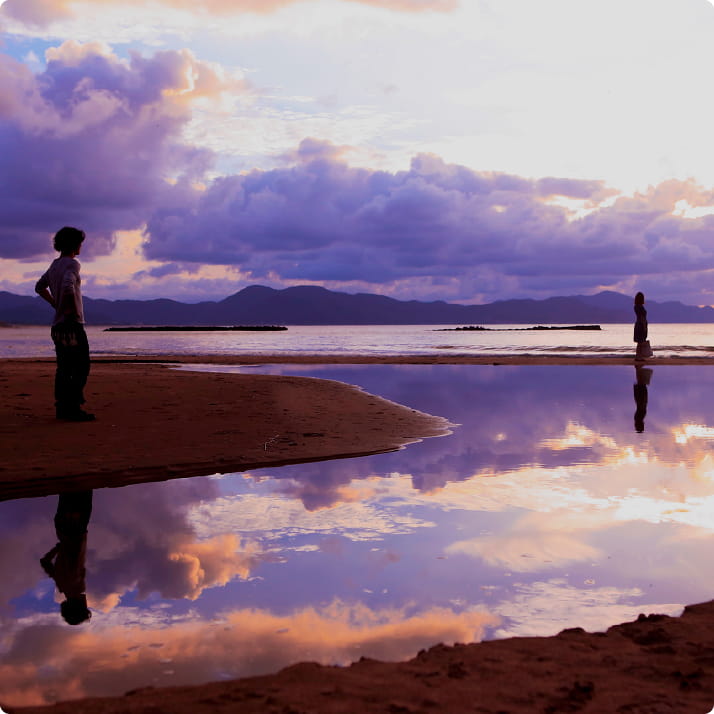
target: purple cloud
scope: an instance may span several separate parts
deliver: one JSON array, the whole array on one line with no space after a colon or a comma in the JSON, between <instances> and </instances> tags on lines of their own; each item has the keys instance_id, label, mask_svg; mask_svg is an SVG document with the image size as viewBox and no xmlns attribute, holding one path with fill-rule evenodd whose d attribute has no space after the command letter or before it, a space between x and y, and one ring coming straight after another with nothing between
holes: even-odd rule
<instances>
[{"instance_id":1,"label":"purple cloud","mask_svg":"<svg viewBox=\"0 0 714 714\"><path fill-rule=\"evenodd\" d=\"M342 160L342 148L310 138L287 157L296 162L292 167L219 178L204 191L177 184L173 206L160 209L148 220L146 254L153 259L236 264L259 280L271 276L288 281L357 281L374 285L415 279L476 281L485 270L521 281L576 275L592 286L610 284L618 278L673 270L692 271L714 267L714 252L707 239L714 224L712 215L690 220L672 213L680 199L694 206L713 205L712 195L690 182L668 182L644 194L602 202L617 195L600 181L548 178L533 180L511 175L479 172L427 155L416 156L408 171L392 173L350 167ZM590 212L577 219L555 199L577 200Z\"/></svg>"},{"instance_id":2,"label":"purple cloud","mask_svg":"<svg viewBox=\"0 0 714 714\"><path fill-rule=\"evenodd\" d=\"M304 139L295 150L282 155L285 167L206 180L211 152L186 144L182 137L195 97L215 96L228 89L245 91L243 84L225 81L219 70L197 60L187 51L160 52L149 58L134 54L125 62L100 45L68 42L47 52L47 68L37 75L8 56L0 55L0 191L0 257L25 259L48 254L50 235L61 225L81 225L93 239L87 243L88 256L110 252L115 231L146 228L145 256L170 264L136 274L156 278L208 264L236 267L246 279L278 285L313 282L375 290L403 297L489 300L505 296L552 294L569 286L578 293L621 284L636 277L639 284L663 284L674 276L696 290L689 299L708 303L708 270L714 269L713 215L687 218L677 210L680 200L695 208L714 206L714 194L691 182L668 181L633 196L618 195L601 181L547 177L532 179L501 173L475 171L426 154L415 156L408 170L391 172L349 167L345 157L351 149L314 138Z\"/></svg>"},{"instance_id":3,"label":"purple cloud","mask_svg":"<svg viewBox=\"0 0 714 714\"><path fill-rule=\"evenodd\" d=\"M48 52L47 68L35 76L24 65L0 54L0 151L3 167L0 177L0 257L30 257L49 252L49 236L62 225L81 225L93 238L87 245L90 253L109 252L114 230L140 228L149 214L162 200L170 176L189 178L202 175L212 160L210 152L183 144L179 134L190 117L189 99L194 95L221 91L221 82L210 67L196 61L188 51L163 51L148 59L134 53L129 62L123 62L100 45L69 42ZM197 78L189 85L189 73Z\"/></svg>"}]
</instances>

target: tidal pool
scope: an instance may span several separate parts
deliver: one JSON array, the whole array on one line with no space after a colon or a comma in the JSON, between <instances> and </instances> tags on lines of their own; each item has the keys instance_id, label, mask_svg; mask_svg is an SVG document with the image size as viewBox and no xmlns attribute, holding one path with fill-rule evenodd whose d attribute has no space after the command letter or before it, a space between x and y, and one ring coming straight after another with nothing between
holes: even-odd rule
<instances>
[{"instance_id":1,"label":"tidal pool","mask_svg":"<svg viewBox=\"0 0 714 714\"><path fill-rule=\"evenodd\" d=\"M714 598L714 578L710 566L714 535L714 371L709 367L652 367L649 372L621 366L292 366L254 369L337 379L459 424L449 436L429 439L388 454L94 491L86 551L86 585L92 620L72 627L61 618L54 582L38 563L54 544L57 496L0 503L0 705L5 707L124 692L138 687L185 684L271 672L300 660L345 665L363 656L405 660L430 645L523 635L549 635L574 625L598 631L646 612L679 613L684 605Z\"/></svg>"}]
</instances>

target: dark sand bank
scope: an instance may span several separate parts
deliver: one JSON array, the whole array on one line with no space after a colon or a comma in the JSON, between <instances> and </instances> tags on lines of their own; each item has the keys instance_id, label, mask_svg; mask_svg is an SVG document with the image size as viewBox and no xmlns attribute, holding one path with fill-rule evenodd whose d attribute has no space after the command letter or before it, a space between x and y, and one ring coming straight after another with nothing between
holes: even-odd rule
<instances>
[{"instance_id":1,"label":"dark sand bank","mask_svg":"<svg viewBox=\"0 0 714 714\"><path fill-rule=\"evenodd\" d=\"M51 361L4 360L0 373L0 441L3 457L0 466L0 499L52 494L69 489L119 486L138 482L234 471L392 450L419 438L446 433L446 421L393 403L339 382L306 378L204 373L172 370L160 364L94 362L86 391L87 409L97 414L97 422L71 423L55 420L52 393L54 365Z\"/></svg>"}]
</instances>

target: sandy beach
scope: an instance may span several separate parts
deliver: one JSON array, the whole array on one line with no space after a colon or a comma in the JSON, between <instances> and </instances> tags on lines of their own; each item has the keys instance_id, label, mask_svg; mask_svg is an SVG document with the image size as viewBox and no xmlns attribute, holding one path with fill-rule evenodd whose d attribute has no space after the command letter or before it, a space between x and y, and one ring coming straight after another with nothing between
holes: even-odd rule
<instances>
[{"instance_id":1,"label":"sandy beach","mask_svg":"<svg viewBox=\"0 0 714 714\"><path fill-rule=\"evenodd\" d=\"M0 373L0 431L4 458L0 471L0 499L52 494L75 488L98 488L380 452L398 448L420 438L444 434L450 425L438 415L426 415L338 382L308 378L190 372L169 369L167 362L235 363L290 362L533 364L632 364L631 360L607 359L451 358L292 358L257 355L238 359L167 356L158 360L95 360L87 389L88 409L97 414L97 422L81 424L56 421L51 397L54 363L49 360L5 360ZM406 663L384 663L366 659L344 668L302 663L268 676L189 687L141 690L116 698L74 701L46 707L12 708L12 712L294 712L652 712L709 713L714 705L714 602L688 607L680 618L644 613L637 622L615 626L603 634L571 629L551 638L520 638L449 647L437 645ZM712 360L657 360L657 364L712 364Z\"/></svg>"},{"instance_id":2,"label":"sandy beach","mask_svg":"<svg viewBox=\"0 0 714 714\"><path fill-rule=\"evenodd\" d=\"M4 461L0 467L0 499L56 494L62 490L119 486L140 482L236 471L331 458L349 457L397 449L415 439L447 433L447 421L390 402L343 383L299 377L283 377L179 371L157 363L95 361L85 393L87 408L98 415L95 422L75 423L56 421L52 396L54 365L52 361L4 360L0 377L0 431Z\"/></svg>"}]
</instances>

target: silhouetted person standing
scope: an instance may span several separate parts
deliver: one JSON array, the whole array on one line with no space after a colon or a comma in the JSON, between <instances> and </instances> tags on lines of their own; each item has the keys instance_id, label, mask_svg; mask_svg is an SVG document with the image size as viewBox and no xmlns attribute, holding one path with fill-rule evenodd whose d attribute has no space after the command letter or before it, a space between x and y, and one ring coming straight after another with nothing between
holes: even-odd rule
<instances>
[{"instance_id":1,"label":"silhouetted person standing","mask_svg":"<svg viewBox=\"0 0 714 714\"><path fill-rule=\"evenodd\" d=\"M36 284L35 291L56 309L51 332L56 351L57 365L55 380L55 402L57 419L73 421L92 421L96 417L80 408L85 401L83 392L90 370L89 346L84 326L84 317L81 291L80 264L76 259L86 234L77 228L63 227L54 236L53 247L60 252L60 257L54 260Z\"/></svg>"},{"instance_id":2,"label":"silhouetted person standing","mask_svg":"<svg viewBox=\"0 0 714 714\"><path fill-rule=\"evenodd\" d=\"M85 565L87 541L87 529L91 514L93 492L90 490L77 492L60 494L56 513L54 519L55 529L58 540L57 544L40 559L41 566L54 581L58 589L67 598L60 605L61 614L68 624L77 625L90 619L91 613L87 606L85 577L86 573Z\"/></svg>"},{"instance_id":3,"label":"silhouetted person standing","mask_svg":"<svg viewBox=\"0 0 714 714\"><path fill-rule=\"evenodd\" d=\"M639 361L652 356L652 352L648 340L648 329L647 312L644 305L645 301L644 295L641 291L635 295L634 302L634 310L636 317L633 339L637 344L636 354L635 359Z\"/></svg>"}]
</instances>

